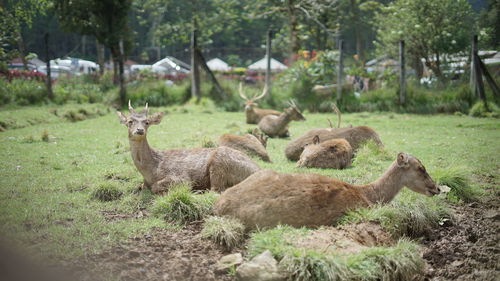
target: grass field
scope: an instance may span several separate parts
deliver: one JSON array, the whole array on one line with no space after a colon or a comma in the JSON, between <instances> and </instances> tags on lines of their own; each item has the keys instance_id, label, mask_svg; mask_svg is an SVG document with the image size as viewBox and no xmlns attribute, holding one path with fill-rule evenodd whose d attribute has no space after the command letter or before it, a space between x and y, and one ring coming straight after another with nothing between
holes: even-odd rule
<instances>
[{"instance_id":1,"label":"grass field","mask_svg":"<svg viewBox=\"0 0 500 281\"><path fill-rule=\"evenodd\" d=\"M12 238L41 256L72 258L95 253L126 239L145 232L154 227L178 227L152 215L142 216L142 212L149 213L155 196L146 191L136 191L142 180L132 161L128 148L127 129L119 123L116 115L112 112L103 116L77 122L51 120L47 123L39 122L0 133L0 212L1 236ZM382 174L399 152L407 152L419 158L427 168L431 176L443 174L443 170L455 169L466 175L474 188L498 187L500 170L500 122L496 119L486 119L446 115L425 116L387 113L358 113L342 115L343 125L368 125L378 132L385 146L385 151L379 154L373 153L362 154L351 168L344 170L327 170L296 168L294 163L287 161L283 151L289 139L270 139L267 144L272 163L257 161L261 167L289 173L319 173L357 184L370 182ZM155 110L168 110L161 124L150 128L148 138L150 145L158 149L199 147L210 140L216 142L217 137L225 133L242 134L255 126L244 123L244 114L222 112L190 106ZM291 123L292 140L312 128L329 126L326 118L335 119L334 115L305 113L307 121ZM396 200L408 200L421 197L423 206L436 206L445 202L444 196L428 199L404 189ZM94 191L103 186L111 186L118 191L119 200L102 202L93 198ZM37 112L50 109L37 107L22 110ZM2 110L0 116L10 116L13 112ZM115 221L112 216L126 216Z\"/></svg>"}]
</instances>

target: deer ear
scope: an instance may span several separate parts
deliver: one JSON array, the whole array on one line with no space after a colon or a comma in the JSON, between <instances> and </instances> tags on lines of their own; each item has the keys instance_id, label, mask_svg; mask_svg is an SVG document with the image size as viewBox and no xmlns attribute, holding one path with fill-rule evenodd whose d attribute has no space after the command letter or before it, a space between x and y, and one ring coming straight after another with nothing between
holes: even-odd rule
<instances>
[{"instance_id":1,"label":"deer ear","mask_svg":"<svg viewBox=\"0 0 500 281\"><path fill-rule=\"evenodd\" d=\"M121 124L126 124L127 120L127 117L122 113L118 111L117 112L117 113L119 120Z\"/></svg>"},{"instance_id":2,"label":"deer ear","mask_svg":"<svg viewBox=\"0 0 500 281\"><path fill-rule=\"evenodd\" d=\"M398 152L397 161L398 167L407 167L408 165L408 154L400 152L399 154Z\"/></svg>"},{"instance_id":3,"label":"deer ear","mask_svg":"<svg viewBox=\"0 0 500 281\"><path fill-rule=\"evenodd\" d=\"M164 115L164 113L162 112L158 112L160 113L156 113L150 117L149 118L150 123L151 125L155 125L160 124L161 121Z\"/></svg>"},{"instance_id":4,"label":"deer ear","mask_svg":"<svg viewBox=\"0 0 500 281\"><path fill-rule=\"evenodd\" d=\"M313 144L319 144L320 142L319 135L316 135L314 136L312 142L313 140Z\"/></svg>"},{"instance_id":5,"label":"deer ear","mask_svg":"<svg viewBox=\"0 0 500 281\"><path fill-rule=\"evenodd\" d=\"M259 129L258 128L254 128L252 131L252 135L253 135L257 137L259 136Z\"/></svg>"}]
</instances>

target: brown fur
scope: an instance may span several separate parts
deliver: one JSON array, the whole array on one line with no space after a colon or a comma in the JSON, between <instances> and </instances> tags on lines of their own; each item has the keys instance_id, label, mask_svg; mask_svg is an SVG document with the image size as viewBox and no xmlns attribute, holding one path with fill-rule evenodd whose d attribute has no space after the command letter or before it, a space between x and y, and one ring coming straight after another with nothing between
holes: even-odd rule
<instances>
[{"instance_id":1,"label":"brown fur","mask_svg":"<svg viewBox=\"0 0 500 281\"><path fill-rule=\"evenodd\" d=\"M229 147L209 148L178 149L159 151L150 147L146 137L149 125L159 124L164 113L158 113L152 116L147 117L147 107L142 113L136 113L129 104L129 109L131 114L128 118L119 111L118 115L121 123L128 127L130 145L132 157L137 168L144 178L144 185L155 193L165 192L170 186L180 183L188 183L195 189L210 189L216 191L222 191L240 182L261 168L246 155Z\"/></svg>"},{"instance_id":2,"label":"brown fur","mask_svg":"<svg viewBox=\"0 0 500 281\"><path fill-rule=\"evenodd\" d=\"M262 118L268 115L274 115L278 116L282 113L274 110L262 109L258 108L256 101L264 97L268 93L267 87L264 87L263 94L249 98L244 94L243 89L242 83L240 83L239 88L239 93L241 98L245 100L245 104L246 124L258 124Z\"/></svg>"},{"instance_id":3,"label":"brown fur","mask_svg":"<svg viewBox=\"0 0 500 281\"><path fill-rule=\"evenodd\" d=\"M263 228L272 228L279 224L285 224L297 227L307 226L312 227L323 225L331 225L341 217L349 210L378 203L387 203L393 199L404 185L415 191L430 196L437 194L439 190L419 160L405 153L399 153L397 159L379 179L369 184L357 186L318 174L282 174L269 170L262 170L252 175L242 182L222 193L214 206L215 215L238 218L248 229Z\"/></svg>"},{"instance_id":4,"label":"brown fur","mask_svg":"<svg viewBox=\"0 0 500 281\"><path fill-rule=\"evenodd\" d=\"M332 139L344 139L349 142L354 152L364 143L372 139L377 145L382 146L383 145L377 133L371 128L364 126L357 126L359 127L347 128L319 128L310 130L304 135L290 142L287 146L285 150L286 157L290 160L297 161L299 158L306 145L312 143L312 140L317 134L323 142Z\"/></svg>"},{"instance_id":5,"label":"brown fur","mask_svg":"<svg viewBox=\"0 0 500 281\"><path fill-rule=\"evenodd\" d=\"M332 139L320 143L320 138L316 135L313 139L313 144L307 145L304 149L297 164L298 167L323 168L343 169L349 167L352 162L352 157L353 153L352 148L348 142L344 139Z\"/></svg>"},{"instance_id":6,"label":"brown fur","mask_svg":"<svg viewBox=\"0 0 500 281\"><path fill-rule=\"evenodd\" d=\"M272 138L273 137L289 137L288 124L292 121L305 121L304 117L301 113L295 104L285 109L283 113L278 116L270 115L265 116L258 124L259 129L265 134Z\"/></svg>"},{"instance_id":7,"label":"brown fur","mask_svg":"<svg viewBox=\"0 0 500 281\"><path fill-rule=\"evenodd\" d=\"M271 161L265 147L267 143L267 137L263 136L254 131L252 134L248 134L244 136L226 134L222 136L218 139L218 146L226 146L240 151L250 156L257 157L266 162L271 162Z\"/></svg>"}]
</instances>

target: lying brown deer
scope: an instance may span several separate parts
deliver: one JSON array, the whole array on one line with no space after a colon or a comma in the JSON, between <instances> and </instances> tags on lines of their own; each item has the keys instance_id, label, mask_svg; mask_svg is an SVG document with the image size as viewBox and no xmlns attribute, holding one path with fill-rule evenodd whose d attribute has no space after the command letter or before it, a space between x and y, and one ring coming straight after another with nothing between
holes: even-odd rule
<instances>
[{"instance_id":1,"label":"lying brown deer","mask_svg":"<svg viewBox=\"0 0 500 281\"><path fill-rule=\"evenodd\" d=\"M117 112L120 122L128 127L128 134L132 157L135 165L144 178L144 185L155 193L159 193L165 191L172 185L180 183L188 183L195 189L211 189L215 191L222 191L240 182L260 169L258 165L246 155L229 147L209 148L178 149L159 151L150 147L146 137L149 126L160 124L164 114L159 112L149 117L147 104L143 111L139 113L135 112L129 102L130 117L126 117L122 112Z\"/></svg>"},{"instance_id":2,"label":"lying brown deer","mask_svg":"<svg viewBox=\"0 0 500 281\"><path fill-rule=\"evenodd\" d=\"M240 151L247 154L247 155L257 157L266 162L271 162L268 154L266 150L267 141L268 137L258 132L258 129L255 129L251 134L247 134L243 136L225 134L218 139L218 146L226 146Z\"/></svg>"},{"instance_id":3,"label":"lying brown deer","mask_svg":"<svg viewBox=\"0 0 500 281\"><path fill-rule=\"evenodd\" d=\"M288 124L293 121L304 121L306 120L294 102L291 102L290 107L286 108L283 113L278 116L270 115L265 116L258 124L259 129L265 134L270 137L289 137Z\"/></svg>"},{"instance_id":4,"label":"lying brown deer","mask_svg":"<svg viewBox=\"0 0 500 281\"><path fill-rule=\"evenodd\" d=\"M343 169L349 167L352 163L352 159L353 153L352 148L349 143L344 139L332 139L320 143L319 136L316 135L313 139L312 144L306 145L297 164L298 167Z\"/></svg>"},{"instance_id":5,"label":"lying brown deer","mask_svg":"<svg viewBox=\"0 0 500 281\"><path fill-rule=\"evenodd\" d=\"M225 216L237 218L249 229L260 228L271 228L281 224L285 224L297 227L307 226L312 227L323 225L331 225L348 211L360 207L364 207L379 203L389 203L405 185L416 192L430 196L437 195L440 191L418 159L405 153L399 153L397 158L379 179L369 184L363 185L354 185L322 175L314 174L282 174L269 170L261 170L237 185L223 192L214 205L215 214L219 216Z\"/></svg>"},{"instance_id":6,"label":"lying brown deer","mask_svg":"<svg viewBox=\"0 0 500 281\"><path fill-rule=\"evenodd\" d=\"M261 119L265 116L270 115L275 115L277 116L281 114L281 112L273 110L265 109L261 109L257 107L259 105L255 102L262 98L266 95L268 91L267 86L265 86L262 94L258 96L256 95L250 99L244 94L243 89L242 83L240 81L239 88L239 94L241 98L245 100L245 104L246 122L248 124L258 124Z\"/></svg>"}]
</instances>

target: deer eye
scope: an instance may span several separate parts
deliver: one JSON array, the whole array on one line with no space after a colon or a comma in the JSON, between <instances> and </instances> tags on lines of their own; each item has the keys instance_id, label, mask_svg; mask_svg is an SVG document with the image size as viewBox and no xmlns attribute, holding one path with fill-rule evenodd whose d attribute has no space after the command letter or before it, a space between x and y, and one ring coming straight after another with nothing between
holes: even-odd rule
<instances>
[{"instance_id":1,"label":"deer eye","mask_svg":"<svg viewBox=\"0 0 500 281\"><path fill-rule=\"evenodd\" d=\"M133 123L132 119L131 121L130 119L128 122L129 125L132 125Z\"/></svg>"},{"instance_id":2,"label":"deer eye","mask_svg":"<svg viewBox=\"0 0 500 281\"><path fill-rule=\"evenodd\" d=\"M145 121L145 125L149 125L151 123L149 121Z\"/></svg>"}]
</instances>

